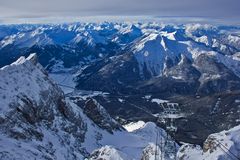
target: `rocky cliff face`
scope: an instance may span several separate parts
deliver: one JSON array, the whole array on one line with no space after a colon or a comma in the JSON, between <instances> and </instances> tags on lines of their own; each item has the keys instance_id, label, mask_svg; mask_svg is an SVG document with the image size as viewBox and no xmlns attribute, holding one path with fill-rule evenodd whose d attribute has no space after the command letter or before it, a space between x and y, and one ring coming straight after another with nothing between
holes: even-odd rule
<instances>
[{"instance_id":1,"label":"rocky cliff face","mask_svg":"<svg viewBox=\"0 0 240 160\"><path fill-rule=\"evenodd\" d=\"M121 125L114 120L107 112L104 107L99 104L96 100L89 98L85 103L83 110L84 113L96 124L101 128L106 129L108 132L113 133L113 131L119 130L123 129Z\"/></svg>"},{"instance_id":2,"label":"rocky cliff face","mask_svg":"<svg viewBox=\"0 0 240 160\"><path fill-rule=\"evenodd\" d=\"M220 132L221 133L216 133L209 136L204 143L203 148L199 146L195 145L185 144L179 149L178 154L178 158L182 160L189 160L193 159L200 160L224 160L239 159L240 157L240 126L237 126L229 130Z\"/></svg>"},{"instance_id":3,"label":"rocky cliff face","mask_svg":"<svg viewBox=\"0 0 240 160\"><path fill-rule=\"evenodd\" d=\"M84 152L80 144L84 141L85 127L86 127L80 116L75 113L70 105L65 102L65 98L60 88L53 82L49 79L47 74L37 61L36 54L32 54L27 58L22 57L17 61L10 65L0 69L0 82L1 86L0 99L1 112L0 117L0 159L79 159Z\"/></svg>"},{"instance_id":4,"label":"rocky cliff face","mask_svg":"<svg viewBox=\"0 0 240 160\"><path fill-rule=\"evenodd\" d=\"M162 157L164 157L162 151L161 153L160 147L155 145L155 144L152 143L150 144L145 148L144 149L142 155L141 160L150 160L155 159L155 157L159 159Z\"/></svg>"}]
</instances>

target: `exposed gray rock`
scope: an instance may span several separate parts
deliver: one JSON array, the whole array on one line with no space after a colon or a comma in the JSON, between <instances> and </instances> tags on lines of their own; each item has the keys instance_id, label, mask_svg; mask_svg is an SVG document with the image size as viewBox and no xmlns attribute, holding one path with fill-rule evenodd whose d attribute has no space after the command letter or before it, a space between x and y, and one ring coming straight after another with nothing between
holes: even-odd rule
<instances>
[{"instance_id":1,"label":"exposed gray rock","mask_svg":"<svg viewBox=\"0 0 240 160\"><path fill-rule=\"evenodd\" d=\"M29 55L31 56L25 59L23 57L16 62L0 70L1 79L0 82L5 89L6 90L1 90L0 95L6 95L4 96L0 96L1 106L1 112L0 117L1 121L0 126L0 159L70 159L76 159L80 157L80 155L85 154L84 149L81 148L81 144L84 140L86 127L80 116L74 112L72 106L66 103L64 95L60 88L48 78L47 74L43 72L41 67L37 62L35 55ZM13 88L17 88L13 91L11 89ZM64 148L62 152L60 148Z\"/></svg>"},{"instance_id":2,"label":"exposed gray rock","mask_svg":"<svg viewBox=\"0 0 240 160\"><path fill-rule=\"evenodd\" d=\"M119 123L118 123L112 118L110 116L106 111L104 107L102 106L94 99L89 98L85 103L83 110L86 115L96 124L101 128L106 129L108 132L113 133L114 130L119 130L123 129Z\"/></svg>"}]
</instances>

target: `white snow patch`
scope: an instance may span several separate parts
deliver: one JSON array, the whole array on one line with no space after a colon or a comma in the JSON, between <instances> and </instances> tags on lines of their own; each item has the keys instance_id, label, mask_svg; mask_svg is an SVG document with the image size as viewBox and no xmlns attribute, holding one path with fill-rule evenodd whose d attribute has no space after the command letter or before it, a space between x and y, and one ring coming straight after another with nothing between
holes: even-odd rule
<instances>
[{"instance_id":1,"label":"white snow patch","mask_svg":"<svg viewBox=\"0 0 240 160\"><path fill-rule=\"evenodd\" d=\"M151 95L145 95L144 98L148 100L151 98Z\"/></svg>"},{"instance_id":2,"label":"white snow patch","mask_svg":"<svg viewBox=\"0 0 240 160\"><path fill-rule=\"evenodd\" d=\"M132 132L143 127L145 124L145 122L143 121L139 121L137 122L132 122L123 126L128 132Z\"/></svg>"},{"instance_id":3,"label":"white snow patch","mask_svg":"<svg viewBox=\"0 0 240 160\"><path fill-rule=\"evenodd\" d=\"M235 102L236 103L240 103L240 99L236 99Z\"/></svg>"},{"instance_id":4,"label":"white snow patch","mask_svg":"<svg viewBox=\"0 0 240 160\"><path fill-rule=\"evenodd\" d=\"M153 98L151 101L151 102L159 104L166 103L170 102L168 100L164 100L156 98Z\"/></svg>"},{"instance_id":5,"label":"white snow patch","mask_svg":"<svg viewBox=\"0 0 240 160\"><path fill-rule=\"evenodd\" d=\"M118 98L118 101L122 103L124 102L124 100L120 98Z\"/></svg>"}]
</instances>

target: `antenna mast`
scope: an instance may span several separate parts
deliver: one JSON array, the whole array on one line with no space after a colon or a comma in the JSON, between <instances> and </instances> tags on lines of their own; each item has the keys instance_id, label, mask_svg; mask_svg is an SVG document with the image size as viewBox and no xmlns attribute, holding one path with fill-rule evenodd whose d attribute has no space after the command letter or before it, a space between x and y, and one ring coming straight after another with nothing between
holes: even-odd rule
<instances>
[{"instance_id":1,"label":"antenna mast","mask_svg":"<svg viewBox=\"0 0 240 160\"><path fill-rule=\"evenodd\" d=\"M162 121L164 122L166 126L166 130L167 134L165 138L165 142L164 144L161 142L160 146L161 152L161 160L163 159L163 155L165 159L171 159L176 160L176 156L177 148L176 143L171 136L171 135L174 136L177 131L177 127L175 123L176 119L177 119L181 118L185 116L185 114L181 113L178 103L172 103L166 102L168 103L162 103L159 105L163 108L163 112L162 113L158 115L158 121L162 122ZM161 145L165 145L163 146ZM156 160L158 160L157 158Z\"/></svg>"}]
</instances>

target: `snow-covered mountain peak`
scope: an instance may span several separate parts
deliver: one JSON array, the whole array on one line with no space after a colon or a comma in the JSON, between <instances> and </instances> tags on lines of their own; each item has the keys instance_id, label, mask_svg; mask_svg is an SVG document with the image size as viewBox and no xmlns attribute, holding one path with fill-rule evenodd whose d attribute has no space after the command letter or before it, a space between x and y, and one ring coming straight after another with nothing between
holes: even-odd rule
<instances>
[{"instance_id":1,"label":"snow-covered mountain peak","mask_svg":"<svg viewBox=\"0 0 240 160\"><path fill-rule=\"evenodd\" d=\"M176 64L181 54L184 54L189 57L188 45L178 41L176 41L175 36L174 36L176 32L166 33L168 32L162 32L160 33L152 33L140 40L133 48L133 52L139 64L140 72L140 74L144 75L144 72L148 71L153 76L158 76L162 75L165 65L166 67L167 60L173 61L170 63Z\"/></svg>"},{"instance_id":2,"label":"snow-covered mountain peak","mask_svg":"<svg viewBox=\"0 0 240 160\"><path fill-rule=\"evenodd\" d=\"M37 58L37 54L35 53L30 54L26 59L24 56L22 56L16 61L11 64L12 65L20 65L24 63L26 63L26 61L30 61L32 63L36 65L38 63Z\"/></svg>"},{"instance_id":3,"label":"snow-covered mountain peak","mask_svg":"<svg viewBox=\"0 0 240 160\"><path fill-rule=\"evenodd\" d=\"M131 25L128 25L120 30L120 33L123 34L130 34L137 35L142 33L140 28L139 28L133 24L129 24Z\"/></svg>"},{"instance_id":4,"label":"snow-covered mountain peak","mask_svg":"<svg viewBox=\"0 0 240 160\"><path fill-rule=\"evenodd\" d=\"M137 44L135 47L134 53L139 52L142 50L147 50L151 48L154 48L155 51L160 50L164 47L161 44L162 37L158 34L157 33L154 33L150 34L144 38L138 43Z\"/></svg>"},{"instance_id":5,"label":"snow-covered mountain peak","mask_svg":"<svg viewBox=\"0 0 240 160\"><path fill-rule=\"evenodd\" d=\"M175 32L160 32L161 35L166 37L171 40L176 40L175 35L177 31L173 31Z\"/></svg>"},{"instance_id":6,"label":"snow-covered mountain peak","mask_svg":"<svg viewBox=\"0 0 240 160\"><path fill-rule=\"evenodd\" d=\"M160 74L162 69L163 69L163 62L166 55L165 51L166 49L165 43L164 43L162 38L161 35L160 35L156 33L152 33L141 40L134 46L133 51L134 55L136 58L139 64L140 72L141 76L144 77L144 68L148 68L146 69L151 72L151 75L158 75Z\"/></svg>"},{"instance_id":7,"label":"snow-covered mountain peak","mask_svg":"<svg viewBox=\"0 0 240 160\"><path fill-rule=\"evenodd\" d=\"M48 77L46 73L46 72L43 71L42 66L37 63L37 58L36 54L31 54L29 57L25 58L26 57L21 57L15 62L10 65L4 67L0 69L0 74L2 78L0 80L1 88L2 92L0 92L1 96L1 102L0 100L1 107L2 105L1 110L7 111L8 109L8 105L13 102L18 101L20 101L17 103L22 103L24 102L21 97L27 96L29 100L34 100L38 104L40 104L41 96L44 92L49 92L54 91L53 93L57 93L54 90L59 90L57 86L53 83L51 81ZM58 95L62 95L62 91L58 91Z\"/></svg>"},{"instance_id":8,"label":"snow-covered mountain peak","mask_svg":"<svg viewBox=\"0 0 240 160\"><path fill-rule=\"evenodd\" d=\"M94 151L91 155L89 159L90 160L101 160L99 159L106 160L130 160L130 158L125 154L111 146L105 145L107 146L101 147L101 148Z\"/></svg>"}]
</instances>

